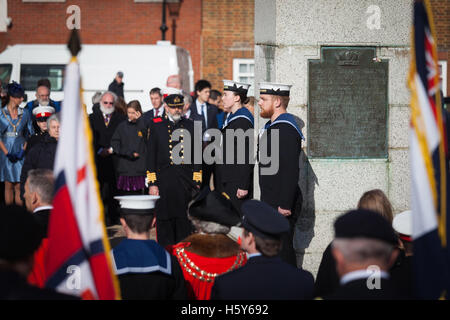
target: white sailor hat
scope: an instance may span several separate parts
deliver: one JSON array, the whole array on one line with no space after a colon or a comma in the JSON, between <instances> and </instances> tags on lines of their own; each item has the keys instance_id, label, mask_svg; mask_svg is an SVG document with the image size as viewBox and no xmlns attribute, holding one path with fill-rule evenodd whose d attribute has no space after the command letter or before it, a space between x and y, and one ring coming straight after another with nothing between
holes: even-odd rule
<instances>
[{"instance_id":1,"label":"white sailor hat","mask_svg":"<svg viewBox=\"0 0 450 320\"><path fill-rule=\"evenodd\" d=\"M224 91L232 91L234 92L247 94L250 84L243 83L237 82L230 80L223 80L224 86Z\"/></svg>"},{"instance_id":2,"label":"white sailor hat","mask_svg":"<svg viewBox=\"0 0 450 320\"><path fill-rule=\"evenodd\" d=\"M137 215L152 215L152 210L155 206L156 201L160 198L159 196L149 195L131 195L129 196L117 196L113 197L120 202L121 212L124 215L130 214Z\"/></svg>"},{"instance_id":3,"label":"white sailor hat","mask_svg":"<svg viewBox=\"0 0 450 320\"><path fill-rule=\"evenodd\" d=\"M412 241L411 237L412 233L412 212L410 210L399 213L395 216L393 220L393 227L395 231L399 234L400 239L411 242Z\"/></svg>"},{"instance_id":4,"label":"white sailor hat","mask_svg":"<svg viewBox=\"0 0 450 320\"><path fill-rule=\"evenodd\" d=\"M163 98L165 98L170 95L175 94L182 95L182 90L175 88L171 87L167 87L163 89L162 88L161 92L163 96Z\"/></svg>"},{"instance_id":5,"label":"white sailor hat","mask_svg":"<svg viewBox=\"0 0 450 320\"><path fill-rule=\"evenodd\" d=\"M275 83L264 82L260 82L262 83L259 83L260 90L260 94L266 94L282 96L289 96L292 85Z\"/></svg>"},{"instance_id":6,"label":"white sailor hat","mask_svg":"<svg viewBox=\"0 0 450 320\"><path fill-rule=\"evenodd\" d=\"M39 105L39 106L33 109L32 111L33 115L37 118L47 118L51 116L51 115L55 113L55 109L53 107L49 106L43 106Z\"/></svg>"}]
</instances>

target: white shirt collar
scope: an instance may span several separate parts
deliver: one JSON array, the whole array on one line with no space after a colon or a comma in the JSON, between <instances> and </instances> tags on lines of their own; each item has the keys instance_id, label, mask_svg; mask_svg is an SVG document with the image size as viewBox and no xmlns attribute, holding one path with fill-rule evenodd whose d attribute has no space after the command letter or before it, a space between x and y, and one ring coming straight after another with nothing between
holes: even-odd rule
<instances>
[{"instance_id":1,"label":"white shirt collar","mask_svg":"<svg viewBox=\"0 0 450 320\"><path fill-rule=\"evenodd\" d=\"M197 98L196 103L197 111L200 116L202 113L202 105L205 105L206 107L206 103L203 103L203 104L198 101L198 100Z\"/></svg>"},{"instance_id":2,"label":"white shirt collar","mask_svg":"<svg viewBox=\"0 0 450 320\"><path fill-rule=\"evenodd\" d=\"M352 281L363 279L366 279L374 273L369 270L358 270L347 273L340 280L340 285L344 285ZM380 277L385 279L389 279L389 275L388 273L384 271L380 271L379 273Z\"/></svg>"},{"instance_id":3,"label":"white shirt collar","mask_svg":"<svg viewBox=\"0 0 450 320\"><path fill-rule=\"evenodd\" d=\"M255 253L249 254L247 252L247 259L253 258L254 257L261 256L262 254L258 252L259 253Z\"/></svg>"},{"instance_id":4,"label":"white shirt collar","mask_svg":"<svg viewBox=\"0 0 450 320\"><path fill-rule=\"evenodd\" d=\"M154 117L162 116L163 114L163 106L159 106L161 107L159 109L153 108L154 112Z\"/></svg>"},{"instance_id":5,"label":"white shirt collar","mask_svg":"<svg viewBox=\"0 0 450 320\"><path fill-rule=\"evenodd\" d=\"M39 211L48 210L54 209L53 208L53 206L49 205L45 206L42 206L38 207L35 209L34 209L33 213L35 213Z\"/></svg>"}]
</instances>

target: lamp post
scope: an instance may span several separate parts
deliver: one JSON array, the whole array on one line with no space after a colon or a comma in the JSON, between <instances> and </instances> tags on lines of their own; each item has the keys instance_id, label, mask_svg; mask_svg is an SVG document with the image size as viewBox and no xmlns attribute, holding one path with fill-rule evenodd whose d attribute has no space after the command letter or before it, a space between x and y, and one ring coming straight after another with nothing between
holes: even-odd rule
<instances>
[{"instance_id":1,"label":"lamp post","mask_svg":"<svg viewBox=\"0 0 450 320\"><path fill-rule=\"evenodd\" d=\"M166 24L166 0L163 0L162 13L162 23L160 27L160 29L162 33L162 40L166 40L165 38L165 34L168 29L167 25Z\"/></svg>"},{"instance_id":2,"label":"lamp post","mask_svg":"<svg viewBox=\"0 0 450 320\"><path fill-rule=\"evenodd\" d=\"M172 18L172 43L175 44L176 44L176 20L179 16L179 15L181 4L183 0L173 0L168 3L169 13L170 18Z\"/></svg>"}]
</instances>

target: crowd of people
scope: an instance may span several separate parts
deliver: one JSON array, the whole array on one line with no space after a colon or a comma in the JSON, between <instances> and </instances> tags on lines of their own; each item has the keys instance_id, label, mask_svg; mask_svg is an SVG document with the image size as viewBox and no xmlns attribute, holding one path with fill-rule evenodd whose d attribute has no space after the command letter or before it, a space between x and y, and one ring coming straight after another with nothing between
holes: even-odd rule
<instances>
[{"instance_id":1,"label":"crowd of people","mask_svg":"<svg viewBox=\"0 0 450 320\"><path fill-rule=\"evenodd\" d=\"M258 166L260 200L253 200L254 163L246 156L243 162L238 161L239 152L250 154L251 142L246 140L243 151L225 134L225 130L250 130L254 128L254 99L247 96L249 84L224 79L222 91L214 90L208 80L199 80L192 95L182 91L178 77L169 77L166 89L154 88L148 94L153 108L144 113L140 101L125 101L123 97L123 73L119 72L107 91L94 95L92 112L89 116L100 192L105 210L106 225L122 225L125 237L111 239L114 272L118 276L122 299L185 299L208 300L262 299L305 300L316 298L331 299L413 299L411 268L410 216L406 213L395 221L389 201L381 190L372 190L363 195L356 209L341 215L334 224L335 238L325 251L316 281L311 273L298 267L293 246L294 226L300 214L303 198L298 183L300 174L299 163L303 135L293 115L287 112L291 85L271 83L260 83L259 116L268 120L258 138L258 145L264 143L268 153L279 152L277 172L267 174L270 164L260 162ZM48 221L51 214L54 179L52 173L59 133L59 112L64 106L50 99L50 83L44 79L38 82L35 100L22 109L24 90L19 83L8 84L8 96L0 115L0 179L4 182L5 206L1 209L2 221L0 235L4 241L0 241L0 299L67 299L74 298L45 289L45 261ZM199 143L201 152L212 143L207 131L212 128L222 130L221 145L234 144L232 161L217 164L194 160L195 144ZM201 125L200 141L195 141L194 123ZM375 273L368 272L374 266L378 267L373 287L369 283ZM150 230L156 227L156 241L150 238ZM174 132L181 132L179 139L175 139Z\"/></svg>"}]
</instances>

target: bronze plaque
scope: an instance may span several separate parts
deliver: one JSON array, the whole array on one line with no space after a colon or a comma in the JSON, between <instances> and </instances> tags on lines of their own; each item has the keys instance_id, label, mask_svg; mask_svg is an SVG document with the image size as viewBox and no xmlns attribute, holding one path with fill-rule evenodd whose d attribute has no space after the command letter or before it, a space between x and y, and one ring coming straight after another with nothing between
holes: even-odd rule
<instances>
[{"instance_id":1,"label":"bronze plaque","mask_svg":"<svg viewBox=\"0 0 450 320\"><path fill-rule=\"evenodd\" d=\"M367 47L321 47L321 60L309 60L308 133L308 156L319 158L384 158L388 156L388 137L387 132L388 110L388 62L376 58L375 48Z\"/></svg>"}]
</instances>

